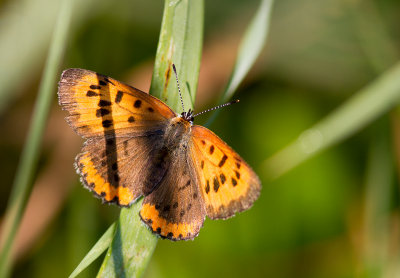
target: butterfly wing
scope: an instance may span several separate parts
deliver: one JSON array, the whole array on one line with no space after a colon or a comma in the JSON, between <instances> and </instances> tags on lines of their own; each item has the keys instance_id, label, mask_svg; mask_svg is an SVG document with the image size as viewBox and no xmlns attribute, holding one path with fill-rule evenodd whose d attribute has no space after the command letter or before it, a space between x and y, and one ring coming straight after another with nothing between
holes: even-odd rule
<instances>
[{"instance_id":1,"label":"butterfly wing","mask_svg":"<svg viewBox=\"0 0 400 278\"><path fill-rule=\"evenodd\" d=\"M63 72L59 86L59 102L63 109L69 112L67 120L76 132L87 139L82 151L76 158L76 167L84 185L93 192L105 202L127 206L140 196L149 194L163 176L168 162L160 150L162 141L162 134L169 120L176 115L170 108L159 100L141 91L108 77L91 71L80 69L69 69Z\"/></svg>"},{"instance_id":2,"label":"butterfly wing","mask_svg":"<svg viewBox=\"0 0 400 278\"><path fill-rule=\"evenodd\" d=\"M94 193L106 203L115 203L122 206L128 206L132 203L139 197L150 193L163 177L168 165L168 157L163 157L160 152L161 144L161 139L160 135L150 135L146 136L128 138L120 137L98 137L90 139L85 142L82 152L76 157L76 167L77 171L81 176L81 180L85 187Z\"/></svg>"},{"instance_id":3,"label":"butterfly wing","mask_svg":"<svg viewBox=\"0 0 400 278\"><path fill-rule=\"evenodd\" d=\"M171 155L172 159L169 167L159 185L152 193L144 198L143 204L140 213L141 218L150 228L154 233L158 234L162 237L174 240L185 240L192 239L198 235L199 231L203 224L206 213L204 205L202 201L198 185L198 179L194 172L194 165L192 160L187 154L187 149L182 147Z\"/></svg>"},{"instance_id":4,"label":"butterfly wing","mask_svg":"<svg viewBox=\"0 0 400 278\"><path fill-rule=\"evenodd\" d=\"M192 143L190 147L190 153L192 157L198 177L200 186L200 190L204 199L208 217L212 219L224 219L232 216L236 213L250 208L259 195L261 188L260 180L251 168L241 157L216 135L208 129L201 126L192 126Z\"/></svg>"},{"instance_id":5,"label":"butterfly wing","mask_svg":"<svg viewBox=\"0 0 400 278\"><path fill-rule=\"evenodd\" d=\"M101 136L113 130L116 136L123 136L129 134L129 136L142 135L162 128L165 124L166 119L174 117L175 113L165 104L159 100L139 90L124 84L116 80L88 70L80 69L68 69L62 73L61 80L59 84L59 102L63 109L69 112L67 119L69 123L77 133L86 138L93 136Z\"/></svg>"}]
</instances>

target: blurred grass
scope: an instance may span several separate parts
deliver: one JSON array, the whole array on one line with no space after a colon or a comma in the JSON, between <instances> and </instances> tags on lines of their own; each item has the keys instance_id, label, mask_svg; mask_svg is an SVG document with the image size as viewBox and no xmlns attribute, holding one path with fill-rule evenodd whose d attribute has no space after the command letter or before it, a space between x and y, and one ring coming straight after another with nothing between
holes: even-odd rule
<instances>
[{"instance_id":1,"label":"blurred grass","mask_svg":"<svg viewBox=\"0 0 400 278\"><path fill-rule=\"evenodd\" d=\"M232 73L219 102L221 104L228 102L232 97L234 93L249 71L256 61L257 58L260 54L266 42L269 30L270 17L273 4L273 0L262 0L260 5L246 30L245 34L241 40ZM207 127L215 120L221 109L217 109L212 114L206 124Z\"/></svg>"},{"instance_id":2,"label":"blurred grass","mask_svg":"<svg viewBox=\"0 0 400 278\"><path fill-rule=\"evenodd\" d=\"M39 90L34 112L26 142L20 160L8 204L2 229L0 244L1 248L0 259L0 277L8 277L12 268L13 263L12 256L12 249L15 238L27 201L31 188L34 172L38 164L39 156L41 148L41 143L49 112L51 103L54 96L54 92L56 81L60 72L60 67L68 35L70 21L73 8L73 0L63 0L58 13L58 18L55 25L48 55Z\"/></svg>"},{"instance_id":3,"label":"blurred grass","mask_svg":"<svg viewBox=\"0 0 400 278\"><path fill-rule=\"evenodd\" d=\"M372 126L374 132L371 139L366 172L365 210L364 214L365 222L363 229L365 234L363 255L364 254L363 263L364 277L384 277L389 267L388 245L390 241L389 233L390 221L390 208L392 187L394 183L393 151L392 144L390 137L389 121L388 117L385 117Z\"/></svg>"},{"instance_id":4,"label":"blurred grass","mask_svg":"<svg viewBox=\"0 0 400 278\"><path fill-rule=\"evenodd\" d=\"M3 65L13 65L9 67L4 66L0 67L0 115L3 115L5 109L14 102L21 94L23 90L29 89L29 84L39 77L36 72L39 65L42 66L47 54L46 53L52 37L54 22L56 22L59 10L61 9L62 1L44 0L35 0L31 1L19 0L15 0L4 3L0 12L0 60ZM83 21L83 17L90 13L96 12L100 5L98 1L88 0L79 3L79 9L74 10L74 19L71 27ZM29 45L29 49L25 48Z\"/></svg>"},{"instance_id":5,"label":"blurred grass","mask_svg":"<svg viewBox=\"0 0 400 278\"><path fill-rule=\"evenodd\" d=\"M271 178L275 178L280 176L321 151L349 137L386 112L398 105L400 101L400 70L400 61L397 64L383 74L376 80L357 93L349 100L342 105L335 111L331 113L313 127L303 132L296 140L264 162L263 167L266 177Z\"/></svg>"}]
</instances>

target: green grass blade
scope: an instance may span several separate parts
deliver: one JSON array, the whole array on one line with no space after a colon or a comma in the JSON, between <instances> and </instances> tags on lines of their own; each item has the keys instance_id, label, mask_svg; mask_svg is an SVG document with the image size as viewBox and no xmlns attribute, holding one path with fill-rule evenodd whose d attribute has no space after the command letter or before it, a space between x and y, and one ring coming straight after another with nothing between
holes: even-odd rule
<instances>
[{"instance_id":1,"label":"green grass blade","mask_svg":"<svg viewBox=\"0 0 400 278\"><path fill-rule=\"evenodd\" d=\"M390 137L391 133L389 117L385 117L373 127L373 132L368 159L368 164L366 174L366 180L364 220L364 228L363 232L364 236L363 261L363 277L384 277L385 270L389 268L389 261L388 250L390 239L390 231L391 203L395 174L393 153L395 153Z\"/></svg>"},{"instance_id":2,"label":"green grass blade","mask_svg":"<svg viewBox=\"0 0 400 278\"><path fill-rule=\"evenodd\" d=\"M256 14L248 27L240 44L236 62L228 84L223 94L222 101L224 102L230 99L237 88L255 62L257 58L260 54L265 44L268 35L271 12L273 1L271 0L262 0L261 4Z\"/></svg>"},{"instance_id":3,"label":"green grass blade","mask_svg":"<svg viewBox=\"0 0 400 278\"><path fill-rule=\"evenodd\" d=\"M181 112L182 110L174 74L171 67L172 63L176 65L184 103L186 111L193 106L197 87L200 64L203 34L203 18L204 10L203 1L175 1L167 0L165 3L165 8L153 75L150 91L151 94L167 103L175 112Z\"/></svg>"},{"instance_id":4,"label":"green grass blade","mask_svg":"<svg viewBox=\"0 0 400 278\"><path fill-rule=\"evenodd\" d=\"M0 257L0 277L5 277L9 276L12 264L11 255L11 250L20 221L25 208L27 200L31 187L32 178L36 167L40 151L40 145L42 138L51 103L55 94L56 81L59 75L59 70L67 39L72 11L73 0L64 0L61 5L50 48L39 90L32 121L16 175L8 205L6 212L0 245L2 247Z\"/></svg>"},{"instance_id":5,"label":"green grass blade","mask_svg":"<svg viewBox=\"0 0 400 278\"><path fill-rule=\"evenodd\" d=\"M141 200L128 209L122 209L110 248L108 250L105 258L97 277L140 277L146 268L147 265L156 246L158 238L152 234L139 217L139 212L143 201Z\"/></svg>"},{"instance_id":6,"label":"green grass blade","mask_svg":"<svg viewBox=\"0 0 400 278\"><path fill-rule=\"evenodd\" d=\"M174 111L180 111L181 106L174 75L171 67L172 63L176 64L186 109L192 108L197 87L202 42L203 24L203 14L204 6L203 1L178 1L166 0L160 36L150 93L166 102ZM114 237L97 277L140 277L145 270L157 243L157 237L140 221L139 212L143 201L139 201L128 209L122 209Z\"/></svg>"},{"instance_id":7,"label":"green grass blade","mask_svg":"<svg viewBox=\"0 0 400 278\"><path fill-rule=\"evenodd\" d=\"M31 1L21 0L14 0L11 2L1 1L0 18L0 59L1 63L0 72L0 115L2 115L9 106L19 98L26 87L26 84L34 83L36 78L40 75L35 74L42 66L43 62L46 58L48 47L51 41L54 27L62 1L46 0L35 0ZM102 9L104 0L87 0L79 2L79 9L74 9L74 18L71 28L81 25L81 23L88 20L88 12L92 15ZM29 45L29 52L25 47Z\"/></svg>"},{"instance_id":8,"label":"green grass blade","mask_svg":"<svg viewBox=\"0 0 400 278\"><path fill-rule=\"evenodd\" d=\"M268 34L273 0L262 0L257 12L248 26L240 44L235 64L228 83L221 97L220 104L227 102L233 95L235 91L257 59L261 52L266 42ZM214 121L220 110L216 110L207 122L207 126L211 124Z\"/></svg>"},{"instance_id":9,"label":"green grass blade","mask_svg":"<svg viewBox=\"0 0 400 278\"><path fill-rule=\"evenodd\" d=\"M77 276L102 254L105 251L110 247L115 231L116 225L116 223L113 223L96 243L83 259L69 277L69 278L73 278Z\"/></svg>"},{"instance_id":10,"label":"green grass blade","mask_svg":"<svg viewBox=\"0 0 400 278\"><path fill-rule=\"evenodd\" d=\"M352 98L313 127L303 132L296 140L264 162L263 167L267 178L275 178L285 173L316 154L338 142L347 138L398 104L400 100L400 61L373 82L354 95Z\"/></svg>"}]
</instances>

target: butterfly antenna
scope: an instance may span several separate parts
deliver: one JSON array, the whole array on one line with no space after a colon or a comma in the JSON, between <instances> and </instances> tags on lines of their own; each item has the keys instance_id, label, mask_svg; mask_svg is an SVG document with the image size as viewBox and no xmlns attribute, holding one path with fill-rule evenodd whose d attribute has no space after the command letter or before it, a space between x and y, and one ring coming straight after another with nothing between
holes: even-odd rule
<instances>
[{"instance_id":1,"label":"butterfly antenna","mask_svg":"<svg viewBox=\"0 0 400 278\"><path fill-rule=\"evenodd\" d=\"M220 108L234 104L240 102L240 100L234 100L227 103L223 104L222 104L206 110L201 112L194 115L193 117L195 117L202 114L215 110Z\"/></svg>"},{"instance_id":2,"label":"butterfly antenna","mask_svg":"<svg viewBox=\"0 0 400 278\"><path fill-rule=\"evenodd\" d=\"M173 64L172 63L173 70L175 74L177 85L179 93L181 103L183 111L184 112L185 110L183 101L181 92L179 84L178 77L175 65Z\"/></svg>"}]
</instances>

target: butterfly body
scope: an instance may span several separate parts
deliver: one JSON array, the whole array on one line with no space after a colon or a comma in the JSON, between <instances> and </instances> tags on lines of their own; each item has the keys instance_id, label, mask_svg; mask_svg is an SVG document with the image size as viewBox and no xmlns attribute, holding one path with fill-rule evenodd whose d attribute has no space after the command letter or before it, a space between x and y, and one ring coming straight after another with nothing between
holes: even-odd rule
<instances>
[{"instance_id":1,"label":"butterfly body","mask_svg":"<svg viewBox=\"0 0 400 278\"><path fill-rule=\"evenodd\" d=\"M59 103L69 114L67 120L74 130L86 139L82 152L76 157L76 168L84 185L105 203L114 203L121 206L129 206L140 197L144 196L140 217L154 233L172 240L181 240L192 239L198 234L206 216L215 219L225 219L250 207L259 195L261 184L257 176L247 163L223 141L208 129L193 124L193 114L191 110L178 115L159 100L141 91L106 76L82 69L70 69L63 72L59 87Z\"/></svg>"},{"instance_id":2,"label":"butterfly body","mask_svg":"<svg viewBox=\"0 0 400 278\"><path fill-rule=\"evenodd\" d=\"M192 124L183 118L179 116L176 117L171 119L170 123L167 125L163 138L166 149L167 148L171 151L172 151L182 145L187 146L190 136L191 128Z\"/></svg>"}]
</instances>

